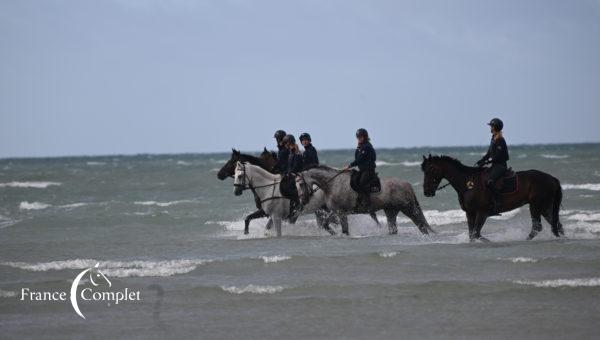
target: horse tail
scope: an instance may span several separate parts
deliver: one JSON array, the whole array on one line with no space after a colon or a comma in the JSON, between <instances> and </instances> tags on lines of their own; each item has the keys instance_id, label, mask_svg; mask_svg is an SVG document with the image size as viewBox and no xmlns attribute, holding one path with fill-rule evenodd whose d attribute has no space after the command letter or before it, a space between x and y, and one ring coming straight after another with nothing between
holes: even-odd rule
<instances>
[{"instance_id":1,"label":"horse tail","mask_svg":"<svg viewBox=\"0 0 600 340\"><path fill-rule=\"evenodd\" d=\"M416 196L411 186L411 190L413 197L414 202L413 203L414 214L415 214L417 219L419 222L417 224L422 233L433 233L435 234L436 232L429 224L424 214Z\"/></svg>"},{"instance_id":2,"label":"horse tail","mask_svg":"<svg viewBox=\"0 0 600 340\"><path fill-rule=\"evenodd\" d=\"M557 185L557 189L554 196L552 215L553 228L558 226L560 225L559 218L559 212L561 207L563 195L562 190L561 184L559 180L555 178L556 183Z\"/></svg>"}]
</instances>

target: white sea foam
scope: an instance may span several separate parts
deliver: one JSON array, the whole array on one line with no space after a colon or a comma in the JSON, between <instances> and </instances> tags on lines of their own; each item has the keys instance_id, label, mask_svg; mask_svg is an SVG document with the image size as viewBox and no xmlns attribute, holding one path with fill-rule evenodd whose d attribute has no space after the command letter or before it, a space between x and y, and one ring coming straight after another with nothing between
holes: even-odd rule
<instances>
[{"instance_id":1,"label":"white sea foam","mask_svg":"<svg viewBox=\"0 0 600 340\"><path fill-rule=\"evenodd\" d=\"M525 281L519 280L514 282L518 284L535 286L536 287L546 288L569 287L595 287L600 286L600 278L577 278L575 279L557 279L553 280L531 281Z\"/></svg>"},{"instance_id":2,"label":"white sea foam","mask_svg":"<svg viewBox=\"0 0 600 340\"><path fill-rule=\"evenodd\" d=\"M566 217L566 219L571 220L585 222L600 221L600 214L596 211L582 211L580 212Z\"/></svg>"},{"instance_id":3,"label":"white sea foam","mask_svg":"<svg viewBox=\"0 0 600 340\"><path fill-rule=\"evenodd\" d=\"M430 225L443 225L461 223L466 222L466 216L465 212L459 209L454 210L441 211L435 210L427 210L423 212L425 216Z\"/></svg>"},{"instance_id":4,"label":"white sea foam","mask_svg":"<svg viewBox=\"0 0 600 340\"><path fill-rule=\"evenodd\" d=\"M89 203L79 202L75 203L73 203L59 206L60 208L71 209L77 208L89 205Z\"/></svg>"},{"instance_id":5,"label":"white sea foam","mask_svg":"<svg viewBox=\"0 0 600 340\"><path fill-rule=\"evenodd\" d=\"M17 292L11 291L7 291L0 289L0 298L8 298L17 296Z\"/></svg>"},{"instance_id":6,"label":"white sea foam","mask_svg":"<svg viewBox=\"0 0 600 340\"><path fill-rule=\"evenodd\" d=\"M100 263L99 267L108 277L148 277L146 276L159 277L170 276L178 274L184 274L193 271L200 265L212 262L212 260L204 259L187 259L156 261L105 261L90 259L75 259L73 260L67 260L37 263L15 262L4 262L0 264L3 265L30 271L70 270L79 269L83 269L93 267L96 263Z\"/></svg>"},{"instance_id":7,"label":"white sea foam","mask_svg":"<svg viewBox=\"0 0 600 340\"><path fill-rule=\"evenodd\" d=\"M188 200L177 200L175 201L164 202L150 201L137 201L133 203L137 205L148 206L153 206L166 207L182 203L190 203L194 201Z\"/></svg>"},{"instance_id":8,"label":"white sea foam","mask_svg":"<svg viewBox=\"0 0 600 340\"><path fill-rule=\"evenodd\" d=\"M513 257L511 258L498 258L498 260L507 261L509 261L513 263L534 263L538 262L538 260L534 258L526 257Z\"/></svg>"},{"instance_id":9,"label":"white sea foam","mask_svg":"<svg viewBox=\"0 0 600 340\"><path fill-rule=\"evenodd\" d=\"M179 160L179 161L176 162L177 165L188 166L192 164L189 162Z\"/></svg>"},{"instance_id":10,"label":"white sea foam","mask_svg":"<svg viewBox=\"0 0 600 340\"><path fill-rule=\"evenodd\" d=\"M244 287L226 286L221 286L221 290L222 289L227 292L237 294L251 293L254 294L270 294L277 293L282 291L286 288L282 286L272 286L266 285L264 286L251 284Z\"/></svg>"},{"instance_id":11,"label":"white sea foam","mask_svg":"<svg viewBox=\"0 0 600 340\"><path fill-rule=\"evenodd\" d=\"M565 190L585 190L596 191L600 191L600 183L587 183L583 184L562 184L562 188Z\"/></svg>"},{"instance_id":12,"label":"white sea foam","mask_svg":"<svg viewBox=\"0 0 600 340\"><path fill-rule=\"evenodd\" d=\"M376 164L376 166L397 166L402 164L400 163L393 163L385 161L380 161L380 160L375 162Z\"/></svg>"},{"instance_id":13,"label":"white sea foam","mask_svg":"<svg viewBox=\"0 0 600 340\"><path fill-rule=\"evenodd\" d=\"M260 256L259 258L263 260L266 263L274 263L283 261L288 260L292 258L291 256L279 255L275 255L273 256Z\"/></svg>"},{"instance_id":14,"label":"white sea foam","mask_svg":"<svg viewBox=\"0 0 600 340\"><path fill-rule=\"evenodd\" d=\"M38 202L29 202L25 201L20 203L19 208L21 210L38 210L45 209L52 206L49 204Z\"/></svg>"},{"instance_id":15,"label":"white sea foam","mask_svg":"<svg viewBox=\"0 0 600 340\"><path fill-rule=\"evenodd\" d=\"M556 154L542 154L541 157L549 159L565 159L569 157L569 155L561 154L562 155Z\"/></svg>"},{"instance_id":16,"label":"white sea foam","mask_svg":"<svg viewBox=\"0 0 600 340\"><path fill-rule=\"evenodd\" d=\"M12 182L0 183L0 187L26 188L37 188L42 189L46 188L50 186L58 186L62 184L58 182L42 181L28 181L22 182L14 181Z\"/></svg>"},{"instance_id":17,"label":"white sea foam","mask_svg":"<svg viewBox=\"0 0 600 340\"><path fill-rule=\"evenodd\" d=\"M89 161L85 163L88 165L91 166L101 166L106 164L105 162Z\"/></svg>"},{"instance_id":18,"label":"white sea foam","mask_svg":"<svg viewBox=\"0 0 600 340\"><path fill-rule=\"evenodd\" d=\"M19 221L17 220L11 219L11 218L0 215L0 229L2 229L13 225L17 223Z\"/></svg>"},{"instance_id":19,"label":"white sea foam","mask_svg":"<svg viewBox=\"0 0 600 340\"><path fill-rule=\"evenodd\" d=\"M405 161L401 162L402 165L408 167L415 167L420 166L422 162L420 161Z\"/></svg>"},{"instance_id":20,"label":"white sea foam","mask_svg":"<svg viewBox=\"0 0 600 340\"><path fill-rule=\"evenodd\" d=\"M526 154L519 154L517 157L517 158L522 159L527 158L528 155Z\"/></svg>"},{"instance_id":21,"label":"white sea foam","mask_svg":"<svg viewBox=\"0 0 600 340\"><path fill-rule=\"evenodd\" d=\"M381 257L385 258L389 258L397 256L398 253L394 251L392 252L380 252L378 255Z\"/></svg>"}]
</instances>

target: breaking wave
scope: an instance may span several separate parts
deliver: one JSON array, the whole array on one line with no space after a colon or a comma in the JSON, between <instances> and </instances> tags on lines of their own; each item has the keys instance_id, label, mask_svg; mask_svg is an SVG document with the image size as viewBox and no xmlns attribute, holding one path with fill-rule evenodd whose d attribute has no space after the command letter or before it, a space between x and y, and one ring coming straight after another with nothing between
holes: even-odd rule
<instances>
[{"instance_id":1,"label":"breaking wave","mask_svg":"<svg viewBox=\"0 0 600 340\"><path fill-rule=\"evenodd\" d=\"M513 263L534 263L538 262L538 260L534 258L526 257L515 257L513 258L498 258L498 260L507 261L509 261Z\"/></svg>"},{"instance_id":2,"label":"breaking wave","mask_svg":"<svg viewBox=\"0 0 600 340\"><path fill-rule=\"evenodd\" d=\"M19 208L21 210L37 210L45 209L47 208L52 206L49 204L38 202L34 202L30 203L26 201L20 203Z\"/></svg>"},{"instance_id":3,"label":"breaking wave","mask_svg":"<svg viewBox=\"0 0 600 340\"><path fill-rule=\"evenodd\" d=\"M569 155L561 154L541 154L541 157L549 159L565 159L569 157Z\"/></svg>"},{"instance_id":4,"label":"breaking wave","mask_svg":"<svg viewBox=\"0 0 600 340\"><path fill-rule=\"evenodd\" d=\"M176 201L163 202L151 201L138 201L134 202L135 205L150 206L168 207L169 206L184 203L191 203L194 201L188 200L178 200Z\"/></svg>"},{"instance_id":5,"label":"breaking wave","mask_svg":"<svg viewBox=\"0 0 600 340\"><path fill-rule=\"evenodd\" d=\"M394 251L392 252L382 252L378 253L379 256L385 258L389 258L397 256L398 253Z\"/></svg>"},{"instance_id":6,"label":"breaking wave","mask_svg":"<svg viewBox=\"0 0 600 340\"><path fill-rule=\"evenodd\" d=\"M586 183L584 184L563 184L562 187L565 190L572 190L570 189L579 190L600 191L600 183Z\"/></svg>"},{"instance_id":7,"label":"breaking wave","mask_svg":"<svg viewBox=\"0 0 600 340\"><path fill-rule=\"evenodd\" d=\"M27 181L23 182L13 181L14 182L0 183L0 187L26 188L38 188L42 189L46 188L50 186L59 186L63 183L56 182L44 181Z\"/></svg>"},{"instance_id":8,"label":"breaking wave","mask_svg":"<svg viewBox=\"0 0 600 340\"><path fill-rule=\"evenodd\" d=\"M0 263L2 265L29 271L40 272L54 270L65 270L84 269L92 267L99 262L101 271L110 277L162 277L188 273L194 270L199 266L214 261L207 259L187 259L156 261L105 261L90 259L75 259L69 260L35 263L17 262L6 262Z\"/></svg>"},{"instance_id":9,"label":"breaking wave","mask_svg":"<svg viewBox=\"0 0 600 340\"><path fill-rule=\"evenodd\" d=\"M221 286L221 289L227 292L235 294L243 294L247 293L258 294L272 294L277 293L282 291L286 288L282 286L267 286L269 285L263 286L250 284L244 287L226 286Z\"/></svg>"},{"instance_id":10,"label":"breaking wave","mask_svg":"<svg viewBox=\"0 0 600 340\"><path fill-rule=\"evenodd\" d=\"M291 256L279 255L276 255L272 256L260 256L259 258L263 260L265 264L266 263L274 263L283 261L288 260L292 258Z\"/></svg>"},{"instance_id":11,"label":"breaking wave","mask_svg":"<svg viewBox=\"0 0 600 340\"><path fill-rule=\"evenodd\" d=\"M543 288L571 287L593 287L600 286L600 278L581 278L577 279L557 279L553 280L531 281L522 281L520 280L512 282L523 285L528 285Z\"/></svg>"}]
</instances>

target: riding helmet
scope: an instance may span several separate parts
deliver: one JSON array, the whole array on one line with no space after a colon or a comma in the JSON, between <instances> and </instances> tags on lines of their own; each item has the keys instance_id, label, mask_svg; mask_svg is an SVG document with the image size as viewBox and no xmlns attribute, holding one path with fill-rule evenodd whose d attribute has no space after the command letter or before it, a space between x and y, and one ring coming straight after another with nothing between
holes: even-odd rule
<instances>
[{"instance_id":1,"label":"riding helmet","mask_svg":"<svg viewBox=\"0 0 600 340\"><path fill-rule=\"evenodd\" d=\"M310 134L305 132L306 133L302 133L299 137L299 139L300 141L307 140L310 142L311 142L311 138Z\"/></svg>"},{"instance_id":2,"label":"riding helmet","mask_svg":"<svg viewBox=\"0 0 600 340\"><path fill-rule=\"evenodd\" d=\"M288 144L294 144L296 143L295 138L293 135L289 134L283 138L283 143Z\"/></svg>"},{"instance_id":3,"label":"riding helmet","mask_svg":"<svg viewBox=\"0 0 600 340\"><path fill-rule=\"evenodd\" d=\"M495 128L496 130L501 131L503 128L503 123L501 119L497 118L493 118L488 124L490 126Z\"/></svg>"},{"instance_id":4,"label":"riding helmet","mask_svg":"<svg viewBox=\"0 0 600 340\"><path fill-rule=\"evenodd\" d=\"M274 135L274 138L279 141L280 140L281 140L286 136L286 132L283 130L277 130Z\"/></svg>"},{"instance_id":5,"label":"riding helmet","mask_svg":"<svg viewBox=\"0 0 600 340\"><path fill-rule=\"evenodd\" d=\"M367 130L363 128L361 128L356 131L356 137L362 136L368 139L369 137Z\"/></svg>"}]
</instances>

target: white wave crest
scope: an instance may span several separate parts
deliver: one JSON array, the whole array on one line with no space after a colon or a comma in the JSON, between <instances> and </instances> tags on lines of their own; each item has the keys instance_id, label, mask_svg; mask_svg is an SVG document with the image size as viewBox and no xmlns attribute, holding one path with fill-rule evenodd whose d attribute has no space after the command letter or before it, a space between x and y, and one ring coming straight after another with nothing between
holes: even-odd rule
<instances>
[{"instance_id":1,"label":"white wave crest","mask_svg":"<svg viewBox=\"0 0 600 340\"><path fill-rule=\"evenodd\" d=\"M101 166L106 164L105 162L89 161L85 163L88 165L91 166Z\"/></svg>"},{"instance_id":2,"label":"white wave crest","mask_svg":"<svg viewBox=\"0 0 600 340\"><path fill-rule=\"evenodd\" d=\"M179 161L176 162L177 165L188 166L192 164L189 162L179 160Z\"/></svg>"},{"instance_id":3,"label":"white wave crest","mask_svg":"<svg viewBox=\"0 0 600 340\"><path fill-rule=\"evenodd\" d=\"M541 157L549 159L565 159L569 157L569 155L561 154L563 155L553 154L541 154Z\"/></svg>"},{"instance_id":4,"label":"white wave crest","mask_svg":"<svg viewBox=\"0 0 600 340\"><path fill-rule=\"evenodd\" d=\"M515 257L513 258L498 258L498 260L507 261L509 261L513 263L534 263L538 262L538 260L534 258L524 257Z\"/></svg>"},{"instance_id":5,"label":"white wave crest","mask_svg":"<svg viewBox=\"0 0 600 340\"><path fill-rule=\"evenodd\" d=\"M422 162L420 161L405 161L401 162L402 165L408 167L415 167L420 166Z\"/></svg>"},{"instance_id":6,"label":"white wave crest","mask_svg":"<svg viewBox=\"0 0 600 340\"><path fill-rule=\"evenodd\" d=\"M250 284L244 287L226 286L221 286L221 290L222 289L227 292L237 294L251 293L254 294L270 294L277 293L282 291L286 288L282 286L263 286Z\"/></svg>"},{"instance_id":7,"label":"white wave crest","mask_svg":"<svg viewBox=\"0 0 600 340\"><path fill-rule=\"evenodd\" d=\"M394 251L392 252L380 252L378 255L381 257L385 258L389 258L397 256L398 253Z\"/></svg>"},{"instance_id":8,"label":"white wave crest","mask_svg":"<svg viewBox=\"0 0 600 340\"><path fill-rule=\"evenodd\" d=\"M50 186L58 186L62 184L62 183L57 182L43 181L28 181L22 182L12 181L14 182L0 183L0 187L26 188L38 188L42 189L46 188Z\"/></svg>"},{"instance_id":9,"label":"white wave crest","mask_svg":"<svg viewBox=\"0 0 600 340\"><path fill-rule=\"evenodd\" d=\"M83 269L93 267L96 263L100 263L99 267L108 277L162 277L188 273L194 270L200 265L212 262L214 260L202 259L187 259L156 261L104 261L92 259L76 259L70 260L36 263L14 262L4 262L0 264L24 270L40 272L41 271Z\"/></svg>"},{"instance_id":10,"label":"white wave crest","mask_svg":"<svg viewBox=\"0 0 600 340\"><path fill-rule=\"evenodd\" d=\"M585 222L600 221L600 213L599 213L595 211L582 211L580 212L566 217L566 219L571 220L583 222Z\"/></svg>"},{"instance_id":11,"label":"white wave crest","mask_svg":"<svg viewBox=\"0 0 600 340\"><path fill-rule=\"evenodd\" d=\"M577 190L585 190L596 191L600 191L600 183L586 183L584 184L563 184L562 187L565 190L572 190L570 189Z\"/></svg>"},{"instance_id":12,"label":"white wave crest","mask_svg":"<svg viewBox=\"0 0 600 340\"><path fill-rule=\"evenodd\" d=\"M259 258L263 260L266 263L274 263L283 261L288 260L292 258L291 256L279 255L275 255L273 256L260 256Z\"/></svg>"},{"instance_id":13,"label":"white wave crest","mask_svg":"<svg viewBox=\"0 0 600 340\"><path fill-rule=\"evenodd\" d=\"M175 201L164 202L150 201L137 201L133 203L136 205L149 206L153 206L153 205L161 207L167 207L173 205L184 203L190 203L194 201L188 200L177 200Z\"/></svg>"},{"instance_id":14,"label":"white wave crest","mask_svg":"<svg viewBox=\"0 0 600 340\"><path fill-rule=\"evenodd\" d=\"M385 161L376 161L376 166L397 166L402 164L400 163L393 163Z\"/></svg>"},{"instance_id":15,"label":"white wave crest","mask_svg":"<svg viewBox=\"0 0 600 340\"><path fill-rule=\"evenodd\" d=\"M11 218L0 215L0 229L2 229L13 225L17 223L19 221L17 220L11 219Z\"/></svg>"},{"instance_id":16,"label":"white wave crest","mask_svg":"<svg viewBox=\"0 0 600 340\"><path fill-rule=\"evenodd\" d=\"M49 204L38 202L34 202L30 203L26 201L20 203L19 208L21 210L37 210L45 209L47 208L52 206Z\"/></svg>"},{"instance_id":17,"label":"white wave crest","mask_svg":"<svg viewBox=\"0 0 600 340\"><path fill-rule=\"evenodd\" d=\"M0 298L8 298L17 296L17 292L11 291L7 291L0 289Z\"/></svg>"},{"instance_id":18,"label":"white wave crest","mask_svg":"<svg viewBox=\"0 0 600 340\"><path fill-rule=\"evenodd\" d=\"M531 281L514 281L515 283L525 285L529 285L537 287L546 288L569 287L593 287L600 286L600 278L581 278L577 279L559 279L553 280Z\"/></svg>"}]
</instances>

